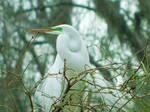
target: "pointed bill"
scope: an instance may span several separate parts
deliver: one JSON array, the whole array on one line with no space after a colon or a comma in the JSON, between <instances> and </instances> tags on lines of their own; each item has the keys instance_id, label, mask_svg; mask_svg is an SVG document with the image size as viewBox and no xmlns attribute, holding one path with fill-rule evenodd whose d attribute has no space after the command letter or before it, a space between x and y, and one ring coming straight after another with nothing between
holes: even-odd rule
<instances>
[{"instance_id":1,"label":"pointed bill","mask_svg":"<svg viewBox=\"0 0 150 112\"><path fill-rule=\"evenodd\" d=\"M55 30L51 29L28 29L29 31L40 32L53 32Z\"/></svg>"}]
</instances>

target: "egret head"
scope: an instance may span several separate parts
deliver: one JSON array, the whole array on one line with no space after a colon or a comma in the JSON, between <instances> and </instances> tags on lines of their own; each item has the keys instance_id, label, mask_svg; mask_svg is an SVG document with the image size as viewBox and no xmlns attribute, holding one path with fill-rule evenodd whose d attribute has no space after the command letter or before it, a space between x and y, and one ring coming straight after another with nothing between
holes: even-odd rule
<instances>
[{"instance_id":1,"label":"egret head","mask_svg":"<svg viewBox=\"0 0 150 112\"><path fill-rule=\"evenodd\" d=\"M65 33L70 33L76 30L72 27L72 26L64 24L62 25L60 25L48 28L38 29L29 29L29 31L39 32L43 32L51 34L56 34L57 35Z\"/></svg>"}]
</instances>

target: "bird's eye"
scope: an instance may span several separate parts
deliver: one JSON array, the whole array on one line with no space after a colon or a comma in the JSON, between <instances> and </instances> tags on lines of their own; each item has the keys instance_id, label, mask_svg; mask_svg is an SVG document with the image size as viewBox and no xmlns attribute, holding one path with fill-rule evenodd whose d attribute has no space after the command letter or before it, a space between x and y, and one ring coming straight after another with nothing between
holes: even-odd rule
<instances>
[{"instance_id":1,"label":"bird's eye","mask_svg":"<svg viewBox=\"0 0 150 112\"><path fill-rule=\"evenodd\" d=\"M56 27L51 27L52 30L61 31L64 29L61 27L54 26Z\"/></svg>"}]
</instances>

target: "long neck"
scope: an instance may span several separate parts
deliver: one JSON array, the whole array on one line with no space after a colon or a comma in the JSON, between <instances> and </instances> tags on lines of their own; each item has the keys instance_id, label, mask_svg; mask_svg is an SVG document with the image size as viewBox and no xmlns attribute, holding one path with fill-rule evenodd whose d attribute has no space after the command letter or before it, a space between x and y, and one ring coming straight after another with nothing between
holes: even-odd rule
<instances>
[{"instance_id":1,"label":"long neck","mask_svg":"<svg viewBox=\"0 0 150 112\"><path fill-rule=\"evenodd\" d=\"M55 61L53 65L49 71L47 72L50 73L57 73L64 67L64 63L61 59L58 53L55 59Z\"/></svg>"},{"instance_id":2,"label":"long neck","mask_svg":"<svg viewBox=\"0 0 150 112\"><path fill-rule=\"evenodd\" d=\"M78 33L79 32L73 32L69 34L68 33L64 33L58 36L57 41L57 52L59 55L62 61L64 61L65 58L66 60L66 62L67 66L73 68L75 70L80 72L84 70L85 65L89 64L89 59L87 50L85 44L84 45L83 41Z\"/></svg>"},{"instance_id":3,"label":"long neck","mask_svg":"<svg viewBox=\"0 0 150 112\"><path fill-rule=\"evenodd\" d=\"M59 56L63 56L66 52L66 56L68 53L78 52L81 48L82 42L81 41L80 34L79 36L78 32L75 31L73 32L64 33L58 36L57 41L57 52L61 55Z\"/></svg>"}]
</instances>

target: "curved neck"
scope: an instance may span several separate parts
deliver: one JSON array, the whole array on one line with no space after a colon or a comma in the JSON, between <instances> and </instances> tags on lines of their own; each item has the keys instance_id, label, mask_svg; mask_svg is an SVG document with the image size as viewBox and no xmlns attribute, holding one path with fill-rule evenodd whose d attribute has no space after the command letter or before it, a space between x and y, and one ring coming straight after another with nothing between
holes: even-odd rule
<instances>
[{"instance_id":1,"label":"curved neck","mask_svg":"<svg viewBox=\"0 0 150 112\"><path fill-rule=\"evenodd\" d=\"M74 32L70 33L63 33L58 36L57 41L57 51L60 56L63 60L69 58L70 58L70 57L72 53L76 53L80 51L82 43L81 38L78 32Z\"/></svg>"}]
</instances>

